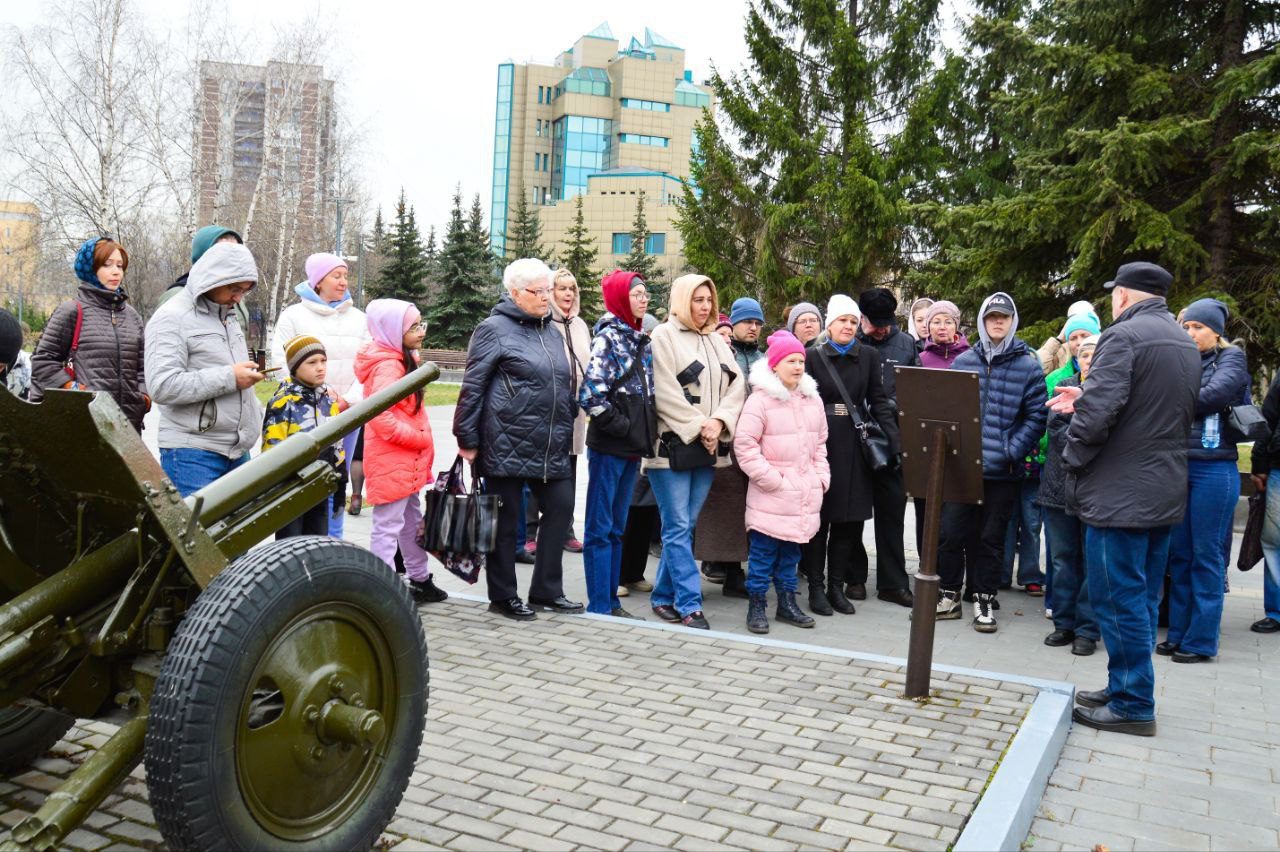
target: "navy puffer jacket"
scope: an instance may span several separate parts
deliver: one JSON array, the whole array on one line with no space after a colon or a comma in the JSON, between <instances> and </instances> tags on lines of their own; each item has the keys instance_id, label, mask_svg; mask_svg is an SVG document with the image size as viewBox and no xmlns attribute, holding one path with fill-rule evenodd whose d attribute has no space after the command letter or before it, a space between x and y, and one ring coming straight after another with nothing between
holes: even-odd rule
<instances>
[{"instance_id":1,"label":"navy puffer jacket","mask_svg":"<svg viewBox=\"0 0 1280 852\"><path fill-rule=\"evenodd\" d=\"M981 342L957 358L952 369L977 373L979 377L982 418L983 475L985 479L1020 480L1026 477L1024 458L1035 450L1046 429L1048 411L1046 383L1038 358L1022 339L1014 339L1003 352L997 355L988 363L984 356L986 343Z\"/></svg>"},{"instance_id":2,"label":"navy puffer jacket","mask_svg":"<svg viewBox=\"0 0 1280 852\"><path fill-rule=\"evenodd\" d=\"M452 427L460 448L478 449L477 467L481 475L544 480L566 479L571 475L570 458L578 403L571 395L569 365L562 336L552 328L550 314L539 319L523 311L505 295L486 320L479 323L470 342L463 379Z\"/></svg>"},{"instance_id":3,"label":"navy puffer jacket","mask_svg":"<svg viewBox=\"0 0 1280 852\"><path fill-rule=\"evenodd\" d=\"M1238 456L1236 445L1225 432L1227 420L1224 410L1230 406L1245 404L1249 398L1250 379L1244 349L1233 346L1201 354L1201 383L1192 430L1188 440L1188 460L1236 460ZM1214 449L1202 447L1202 435L1205 418L1214 413L1220 413L1220 445Z\"/></svg>"}]
</instances>

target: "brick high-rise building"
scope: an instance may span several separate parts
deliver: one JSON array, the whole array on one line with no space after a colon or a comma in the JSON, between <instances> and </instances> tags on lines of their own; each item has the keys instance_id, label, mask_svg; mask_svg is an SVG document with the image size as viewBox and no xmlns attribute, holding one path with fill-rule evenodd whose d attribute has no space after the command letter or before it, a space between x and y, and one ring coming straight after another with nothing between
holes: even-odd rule
<instances>
[{"instance_id":1,"label":"brick high-rise building","mask_svg":"<svg viewBox=\"0 0 1280 852\"><path fill-rule=\"evenodd\" d=\"M324 213L323 206L332 188L334 121L333 81L324 79L321 66L271 61L263 67L205 61L200 64L197 105L195 180L198 196L198 225L213 222L242 227L253 208L253 213L288 211L307 231Z\"/></svg>"},{"instance_id":2,"label":"brick high-rise building","mask_svg":"<svg viewBox=\"0 0 1280 852\"><path fill-rule=\"evenodd\" d=\"M643 41L633 37L623 49L606 23L578 39L550 65L503 63L498 68L490 246L500 258L505 255L507 234L517 195L523 186L529 203L536 206L548 249L559 252L575 214L574 197L583 196L584 218L599 251L597 265L606 270L622 262L630 250L630 235L638 193L645 191L647 224L652 234L646 247L668 276L677 275L684 265L682 240L673 223L694 148L694 127L705 108L714 109L711 89L692 82L692 73L685 68L685 51L646 27Z\"/></svg>"}]
</instances>

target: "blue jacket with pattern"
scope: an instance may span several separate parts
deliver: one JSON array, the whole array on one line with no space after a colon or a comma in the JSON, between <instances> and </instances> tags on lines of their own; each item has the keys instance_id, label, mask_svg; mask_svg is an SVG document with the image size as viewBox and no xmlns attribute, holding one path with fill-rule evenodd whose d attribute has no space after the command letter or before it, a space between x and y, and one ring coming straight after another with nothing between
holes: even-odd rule
<instances>
[{"instance_id":1,"label":"blue jacket with pattern","mask_svg":"<svg viewBox=\"0 0 1280 852\"><path fill-rule=\"evenodd\" d=\"M656 411L653 388L653 369L648 336L615 317L611 317L599 326L579 394L579 403L590 418L586 440L587 446L597 451L623 457L651 456L657 436Z\"/></svg>"},{"instance_id":2,"label":"blue jacket with pattern","mask_svg":"<svg viewBox=\"0 0 1280 852\"><path fill-rule=\"evenodd\" d=\"M338 407L325 386L313 387L294 379L281 384L268 403L264 417L262 451L267 450L296 433L312 431L329 418L338 414ZM340 441L325 450L321 457L338 468L344 462L344 451Z\"/></svg>"}]
</instances>

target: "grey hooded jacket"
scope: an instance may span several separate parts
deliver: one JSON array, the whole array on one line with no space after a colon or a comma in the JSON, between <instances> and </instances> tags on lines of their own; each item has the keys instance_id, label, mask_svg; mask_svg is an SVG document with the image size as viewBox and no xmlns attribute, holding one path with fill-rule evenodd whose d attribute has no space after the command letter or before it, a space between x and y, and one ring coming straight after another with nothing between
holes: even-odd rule
<instances>
[{"instance_id":1,"label":"grey hooded jacket","mask_svg":"<svg viewBox=\"0 0 1280 852\"><path fill-rule=\"evenodd\" d=\"M161 306L146 325L145 371L153 400L160 408L158 444L161 449L190 448L213 451L235 460L242 456L261 440L262 410L252 388L238 389L233 364L249 360L247 343L231 307L220 306L205 297L214 288L235 282L258 281L258 272L251 253L243 245L224 243L211 247L192 268L185 289Z\"/></svg>"}]
</instances>

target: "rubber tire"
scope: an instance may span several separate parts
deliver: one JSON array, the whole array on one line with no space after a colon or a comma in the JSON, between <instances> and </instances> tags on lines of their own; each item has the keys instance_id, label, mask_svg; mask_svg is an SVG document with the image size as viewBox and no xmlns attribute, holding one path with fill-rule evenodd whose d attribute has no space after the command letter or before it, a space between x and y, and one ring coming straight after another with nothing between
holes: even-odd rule
<instances>
[{"instance_id":1,"label":"rubber tire","mask_svg":"<svg viewBox=\"0 0 1280 852\"><path fill-rule=\"evenodd\" d=\"M46 754L77 723L75 718L51 710L15 706L0 710L0 774L7 775L30 766L32 762Z\"/></svg>"},{"instance_id":2,"label":"rubber tire","mask_svg":"<svg viewBox=\"0 0 1280 852\"><path fill-rule=\"evenodd\" d=\"M152 697L144 754L149 796L156 820L168 848L197 850L268 849L346 850L371 848L393 817L419 755L425 721L428 681L426 641L419 616L405 584L380 560L363 548L332 538L308 536L277 541L243 555L209 585L183 619L164 662ZM395 726L389 732L385 766L363 805L332 831L302 843L281 838L260 827L242 800L234 763L224 755L234 741L240 696L267 646L293 617L315 605L334 600L359 605L376 614L391 647L405 649L395 657L407 665L399 672L400 694Z\"/></svg>"}]
</instances>

